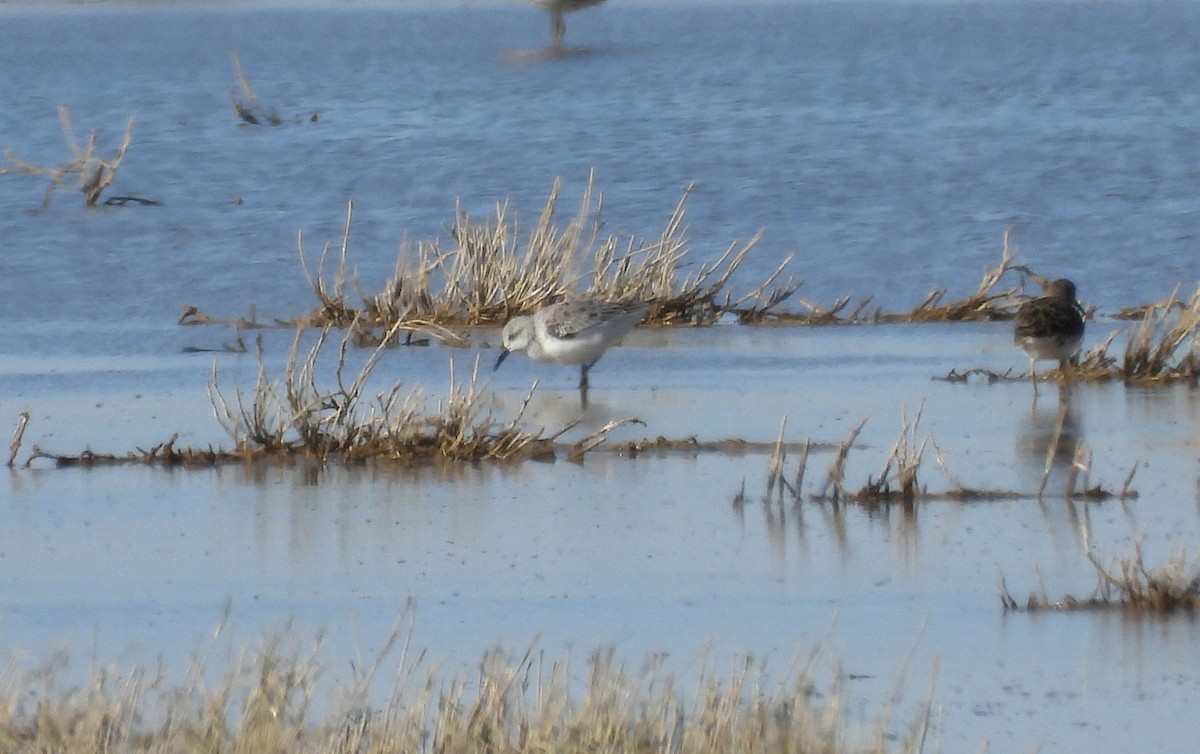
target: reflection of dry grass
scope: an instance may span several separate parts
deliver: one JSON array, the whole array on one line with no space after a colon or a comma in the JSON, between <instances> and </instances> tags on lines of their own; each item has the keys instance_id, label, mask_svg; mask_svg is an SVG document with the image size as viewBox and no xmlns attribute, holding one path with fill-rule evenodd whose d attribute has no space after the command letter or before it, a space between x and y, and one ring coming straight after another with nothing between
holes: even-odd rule
<instances>
[{"instance_id":1,"label":"reflection of dry grass","mask_svg":"<svg viewBox=\"0 0 1200 754\"><path fill-rule=\"evenodd\" d=\"M1000 589L1001 600L1006 610L1035 612L1042 611L1069 611L1119 609L1137 612L1164 613L1179 610L1200 610L1200 564L1189 559L1184 548L1176 548L1164 564L1156 568L1148 567L1144 560L1140 542L1135 542L1132 554L1114 556L1107 566L1090 547L1086 555L1097 574L1097 584L1091 596L1082 599L1069 596L1054 600L1045 594L1031 594L1023 605L1019 604L1002 581Z\"/></svg>"},{"instance_id":2,"label":"reflection of dry grass","mask_svg":"<svg viewBox=\"0 0 1200 754\"><path fill-rule=\"evenodd\" d=\"M308 642L292 633L269 636L218 674L209 669L207 656L198 657L182 682L168 682L165 670L121 672L99 666L83 687L67 685L60 677L68 662L62 653L29 673L10 665L0 682L0 749L9 752L152 752L368 754L374 752L479 752L585 754L599 752L716 754L720 752L758 754L922 751L929 724L928 704L907 731L892 732L895 700L885 704L871 730L851 731L840 677L826 693L818 690L818 654L780 680L769 679L760 662L747 658L735 663L730 673L716 673L706 664L693 688L686 693L659 660L651 660L642 671L631 671L609 650L594 651L582 672L567 659L555 660L531 648L516 660L498 650L486 653L476 672L468 676L440 672L397 631L374 658L358 666L351 682L327 691L320 660L321 636ZM369 690L397 646L400 654L390 694L380 699Z\"/></svg>"}]
</instances>

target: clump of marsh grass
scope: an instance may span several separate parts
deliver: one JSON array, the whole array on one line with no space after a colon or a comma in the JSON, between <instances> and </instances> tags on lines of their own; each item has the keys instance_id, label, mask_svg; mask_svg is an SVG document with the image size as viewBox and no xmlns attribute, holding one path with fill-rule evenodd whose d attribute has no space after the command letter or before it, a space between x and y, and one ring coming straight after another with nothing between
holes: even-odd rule
<instances>
[{"instance_id":1,"label":"clump of marsh grass","mask_svg":"<svg viewBox=\"0 0 1200 754\"><path fill-rule=\"evenodd\" d=\"M1168 299L1148 305L1139 310L1138 322L1129 328L1124 339L1124 353L1119 355L1113 353L1113 345L1121 331L1115 329L1101 342L1079 356L1065 371L1058 369L1040 375L1039 379L1056 378L1060 381L1104 382L1119 381L1130 385L1151 386L1184 383L1196 385L1200 380L1200 287L1185 301L1180 301L1176 290ZM989 383L1029 380L1028 374L999 373L984 369L953 370L939 379L950 382L966 382L971 376L982 375Z\"/></svg>"},{"instance_id":2,"label":"clump of marsh grass","mask_svg":"<svg viewBox=\"0 0 1200 754\"><path fill-rule=\"evenodd\" d=\"M249 125L262 125L281 126L285 122L276 109L262 104L255 89L250 82L241 65L239 56L234 51L232 59L238 83L238 91L230 94L235 113L242 122ZM295 122L305 121L314 122L319 121L319 112L313 111L303 116L294 117Z\"/></svg>"},{"instance_id":3,"label":"clump of marsh grass","mask_svg":"<svg viewBox=\"0 0 1200 754\"><path fill-rule=\"evenodd\" d=\"M382 332L422 330L436 338L455 343L462 342L450 328L492 326L566 298L581 296L614 302L653 301L647 324L711 324L728 313L746 321L768 318L800 285L791 279L775 286L792 259L788 257L755 289L737 299L725 290L734 274L760 240L761 232L745 243L732 243L714 263L703 263L686 274L688 252L684 227L686 189L658 238L601 234L603 202L590 177L577 211L563 225L558 221L562 180L556 180L534 226L524 233L504 202L497 205L492 219L477 222L459 207L449 233L452 246L446 248L438 238L403 245L394 272L378 293L364 293L346 266L353 208L349 206L336 266L326 264L332 251L326 243L315 272L310 269L301 235L298 246L302 267L320 306L296 319L275 323L294 327L355 326L363 343L380 343ZM180 324L209 324L220 321L188 306ZM240 326L263 324L253 317L231 321Z\"/></svg>"},{"instance_id":4,"label":"clump of marsh grass","mask_svg":"<svg viewBox=\"0 0 1200 754\"><path fill-rule=\"evenodd\" d=\"M64 184L66 176L77 174L79 188L84 196L86 206L91 207L96 205L101 195L112 183L131 143L134 118L130 117L126 124L123 139L111 158L102 158L96 155L97 139L96 131L91 133L84 147L80 146L73 132L68 107L59 106L58 114L62 131L72 155L70 160L56 167L36 165L19 158L7 149L4 154L13 167L0 169L0 174L27 174L48 176L50 181L43 198L42 207L48 206L55 190ZM132 202L152 205L158 202L130 197L120 197L113 203L122 204Z\"/></svg>"},{"instance_id":5,"label":"clump of marsh grass","mask_svg":"<svg viewBox=\"0 0 1200 754\"><path fill-rule=\"evenodd\" d=\"M946 289L938 289L930 292L923 301L907 313L877 316L880 321L913 323L979 321L1012 319L1021 302L1018 287L997 291L1000 280L1009 271L1026 271L1026 266L1014 264L1014 254L1010 245L1010 231L1006 230L1003 235L1003 243L1001 259L995 267L986 268L975 292L963 299L955 301L945 301Z\"/></svg>"},{"instance_id":6,"label":"clump of marsh grass","mask_svg":"<svg viewBox=\"0 0 1200 754\"><path fill-rule=\"evenodd\" d=\"M61 680L70 659L62 652L41 667L26 673L11 663L0 679L0 749L15 754L52 751L62 754L108 751L306 754L366 754L370 752L482 752L584 754L611 752L710 754L735 751L750 754L881 752L921 752L933 716L927 703L907 729L894 731L895 697L877 713L874 723L854 724L848 718L841 673L836 673L829 690L822 691L818 682L820 654L815 652L777 681L768 675L763 662L745 656L726 674L705 665L691 689L684 689L658 658L633 671L610 649L594 650L582 672L568 658L555 660L532 647L515 658L500 650L487 651L474 674L439 672L398 630L375 657L357 669L350 683L329 688L320 656L322 637L307 641L293 631L271 635L233 659L214 683L208 654L196 658L182 682L169 682L165 667L125 672L98 666L87 684L71 688ZM397 646L400 652L391 693L379 694L370 690Z\"/></svg>"},{"instance_id":7,"label":"clump of marsh grass","mask_svg":"<svg viewBox=\"0 0 1200 754\"><path fill-rule=\"evenodd\" d=\"M149 449L118 455L85 451L78 455L53 454L35 445L25 467L42 458L61 466L87 466L133 463L173 466L203 466L260 461L297 461L359 463L370 461L428 462L511 461L554 457L560 449L574 460L601 445L610 430L638 420L632 418L615 421L569 446L557 441L579 422L572 422L553 435L524 429L521 421L537 387L535 382L513 419L501 422L486 407L489 401L479 385L478 357L467 380L458 379L451 360L449 392L430 409L430 402L421 388L405 392L400 382L372 395L368 385L385 346L379 344L357 371L348 366L349 337L343 337L332 366L324 356L331 329L324 329L306 352L302 347L304 332L297 332L281 377L269 375L259 340L259 367L253 386L247 390L235 383L231 393L222 389L215 365L209 391L217 422L234 441L233 449L176 448L177 435ZM320 377L331 370L329 381Z\"/></svg>"},{"instance_id":8,"label":"clump of marsh grass","mask_svg":"<svg viewBox=\"0 0 1200 754\"><path fill-rule=\"evenodd\" d=\"M231 98L235 112L239 119L248 125L260 125L265 123L275 126L282 125L283 120L274 108L267 108L260 103L257 93L251 84L241 65L239 56L235 52L231 55L239 87L240 93L231 93Z\"/></svg>"},{"instance_id":9,"label":"clump of marsh grass","mask_svg":"<svg viewBox=\"0 0 1200 754\"><path fill-rule=\"evenodd\" d=\"M886 323L925 323L1006 320L1013 318L1023 299L1017 286L1002 291L996 288L1006 273L1013 271L1031 274L1026 266L1015 263L1010 243L1010 233L1005 231L1001 259L995 267L986 267L975 292L960 300L945 301L947 290L943 288L931 291L917 306L906 312L885 313L878 307L871 309L871 298L862 299L852 306L852 296L838 297L830 306L823 306L808 300L800 299L801 311L773 312L771 317L742 317L741 321L749 323L773 322L786 324L827 325L877 324Z\"/></svg>"},{"instance_id":10,"label":"clump of marsh grass","mask_svg":"<svg viewBox=\"0 0 1200 754\"><path fill-rule=\"evenodd\" d=\"M451 362L449 395L429 413L425 395L419 390L404 393L399 383L371 398L366 394L367 384L383 350L378 346L354 375L346 374L348 339L343 337L334 369L334 388L325 388L318 382L319 363L330 329L324 329L306 355L301 359L301 332L297 334L281 379L268 378L262 356L253 395L247 398L237 386L232 399L226 399L219 387L215 370L210 393L218 421L235 442L235 452L247 456L298 455L322 461L335 457L348 463L370 459L425 460L514 460L553 453L553 438L525 432L518 426L533 392L533 388L513 420L502 424L484 409L478 382L478 358L468 382L456 380Z\"/></svg>"},{"instance_id":11,"label":"clump of marsh grass","mask_svg":"<svg viewBox=\"0 0 1200 754\"><path fill-rule=\"evenodd\" d=\"M465 326L494 325L573 295L615 302L652 301L657 305L649 315L649 323L710 323L729 311L767 312L787 298L798 285L791 282L770 293L766 289L784 270L790 257L757 289L739 300L719 300L733 274L758 242L761 234L742 244L732 244L714 264L701 264L692 274L682 275L688 250L684 236L685 201L689 193L686 189L659 236L650 240L601 234L602 201L590 177L575 214L561 227L556 223L562 180L556 180L535 225L523 237L506 204L498 204L493 220L477 222L459 208L449 234L455 247L444 250L436 240L418 243L401 256L395 273L383 291L365 300L366 320L380 327L412 319Z\"/></svg>"},{"instance_id":12,"label":"clump of marsh grass","mask_svg":"<svg viewBox=\"0 0 1200 754\"><path fill-rule=\"evenodd\" d=\"M881 471L856 489L846 484L846 471L849 458L867 421L863 419L853 426L845 438L833 445L823 445L807 440L802 443L784 441L786 416L781 422L777 438L769 455L764 503L782 506L786 499L797 505L806 500L834 505L847 504L875 507L897 504L910 507L919 502L940 501L958 502L1043 499L1065 416L1060 410L1058 429L1049 446L1045 472L1037 491L1027 492L1014 489L986 489L966 486L948 467L944 453L932 436L919 437L918 428L924 406L911 421L902 409L900 434L887 453ZM1063 492L1064 499L1097 502L1111 499L1128 500L1138 498L1131 485L1137 465L1133 465L1117 493L1091 482L1092 454L1086 445L1077 442ZM803 485L811 453L813 449L832 450L833 456L821 486L814 492L805 492ZM931 446L949 485L945 490L931 490L917 481L926 449ZM747 499L744 479L741 488L734 496L734 508L743 507ZM793 450L799 451L795 468L789 477L786 471L787 454Z\"/></svg>"},{"instance_id":13,"label":"clump of marsh grass","mask_svg":"<svg viewBox=\"0 0 1200 754\"><path fill-rule=\"evenodd\" d=\"M1195 384L1200 376L1200 358L1197 354L1197 339L1200 326L1200 286L1185 303L1179 303L1174 292L1165 304L1151 306L1129 337L1121 367L1124 380L1137 383L1183 381Z\"/></svg>"},{"instance_id":14,"label":"clump of marsh grass","mask_svg":"<svg viewBox=\"0 0 1200 754\"><path fill-rule=\"evenodd\" d=\"M1043 587L1041 594L1032 593L1022 605L1010 593L1003 578L999 590L1005 611L1043 612L1048 611L1061 612L1117 609L1132 612L1162 614L1171 612L1200 610L1200 564L1189 558L1185 547L1175 547L1163 564L1156 567L1147 566L1139 540L1134 542L1133 553L1116 555L1106 562L1089 546L1086 555L1096 572L1097 582L1091 595L1081 598L1069 595L1056 599L1050 598Z\"/></svg>"}]
</instances>

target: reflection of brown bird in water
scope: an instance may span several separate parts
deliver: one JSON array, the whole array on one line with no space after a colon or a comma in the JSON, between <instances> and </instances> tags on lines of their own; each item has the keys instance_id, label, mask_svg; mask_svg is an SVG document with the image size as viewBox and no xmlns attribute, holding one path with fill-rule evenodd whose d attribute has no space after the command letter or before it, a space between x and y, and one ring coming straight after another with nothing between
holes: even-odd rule
<instances>
[{"instance_id":1,"label":"reflection of brown bird in water","mask_svg":"<svg viewBox=\"0 0 1200 754\"><path fill-rule=\"evenodd\" d=\"M551 47L559 50L562 46L562 40L565 33L565 27L564 14L577 11L600 3L605 0L527 0L532 4L550 13L552 17L552 38Z\"/></svg>"},{"instance_id":2,"label":"reflection of brown bird in water","mask_svg":"<svg viewBox=\"0 0 1200 754\"><path fill-rule=\"evenodd\" d=\"M1022 305L1016 314L1014 340L1030 357L1030 374L1036 395L1037 390L1035 362L1039 360L1057 360L1064 375L1068 361L1080 351L1085 327L1082 310L1076 298L1076 286L1068 279L1056 279L1045 284L1046 295L1029 301Z\"/></svg>"}]
</instances>

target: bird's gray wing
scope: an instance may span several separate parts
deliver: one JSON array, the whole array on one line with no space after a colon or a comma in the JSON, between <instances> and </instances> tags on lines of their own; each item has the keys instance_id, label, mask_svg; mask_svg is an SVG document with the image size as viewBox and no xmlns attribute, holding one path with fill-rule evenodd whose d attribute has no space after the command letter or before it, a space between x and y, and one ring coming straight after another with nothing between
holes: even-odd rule
<instances>
[{"instance_id":1,"label":"bird's gray wing","mask_svg":"<svg viewBox=\"0 0 1200 754\"><path fill-rule=\"evenodd\" d=\"M585 336L594 328L604 323L632 315L636 312L645 310L645 304L620 304L593 301L561 302L545 311L543 323L547 332L556 338L569 339Z\"/></svg>"}]
</instances>

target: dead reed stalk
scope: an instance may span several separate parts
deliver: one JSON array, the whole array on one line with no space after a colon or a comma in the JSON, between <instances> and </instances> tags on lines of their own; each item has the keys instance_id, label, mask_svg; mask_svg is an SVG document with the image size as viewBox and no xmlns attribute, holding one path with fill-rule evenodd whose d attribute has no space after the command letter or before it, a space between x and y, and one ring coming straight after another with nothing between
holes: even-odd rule
<instances>
[{"instance_id":1,"label":"dead reed stalk","mask_svg":"<svg viewBox=\"0 0 1200 754\"><path fill-rule=\"evenodd\" d=\"M57 111L64 137L73 159L56 167L36 165L19 158L8 149L4 154L14 167L0 169L0 174L28 174L49 176L50 181L43 198L42 207L48 206L56 188L64 184L66 175L78 174L78 185L84 196L86 206L91 207L96 205L103 191L111 185L131 143L134 118L130 117L127 121L123 139L112 157L106 159L96 156L97 136L95 130L91 133L84 147L80 147L72 129L69 110L66 106L59 106ZM142 203L156 203L149 200L139 200L134 197L124 197L124 201L138 201Z\"/></svg>"},{"instance_id":2,"label":"dead reed stalk","mask_svg":"<svg viewBox=\"0 0 1200 754\"><path fill-rule=\"evenodd\" d=\"M814 499L818 501L827 501L835 504L847 498L850 494L844 485L845 465L851 448L867 422L867 418L863 418L851 430L845 439L839 443L824 484Z\"/></svg>"},{"instance_id":3,"label":"dead reed stalk","mask_svg":"<svg viewBox=\"0 0 1200 754\"><path fill-rule=\"evenodd\" d=\"M10 455L7 464L9 468L13 467L21 446L26 428L30 419L30 415L28 411L21 411L18 416L18 420L13 435L13 439L10 445Z\"/></svg>"},{"instance_id":4,"label":"dead reed stalk","mask_svg":"<svg viewBox=\"0 0 1200 754\"><path fill-rule=\"evenodd\" d=\"M239 119L250 125L259 125L267 123L273 126L282 125L283 120L274 108L266 108L259 101L257 93L251 84L241 65L239 56L234 52L232 58L241 96L236 93L230 93L235 112Z\"/></svg>"},{"instance_id":5,"label":"dead reed stalk","mask_svg":"<svg viewBox=\"0 0 1200 754\"><path fill-rule=\"evenodd\" d=\"M910 423L907 419L906 409L902 409L900 435L890 450L883 468L877 478L868 482L859 493L860 498L883 502L892 500L897 493L901 502L910 506L915 500L919 492L917 473L929 438L924 438L918 446L916 439L916 433L924 407L922 402L915 418ZM893 484L898 489L893 493Z\"/></svg>"}]
</instances>

